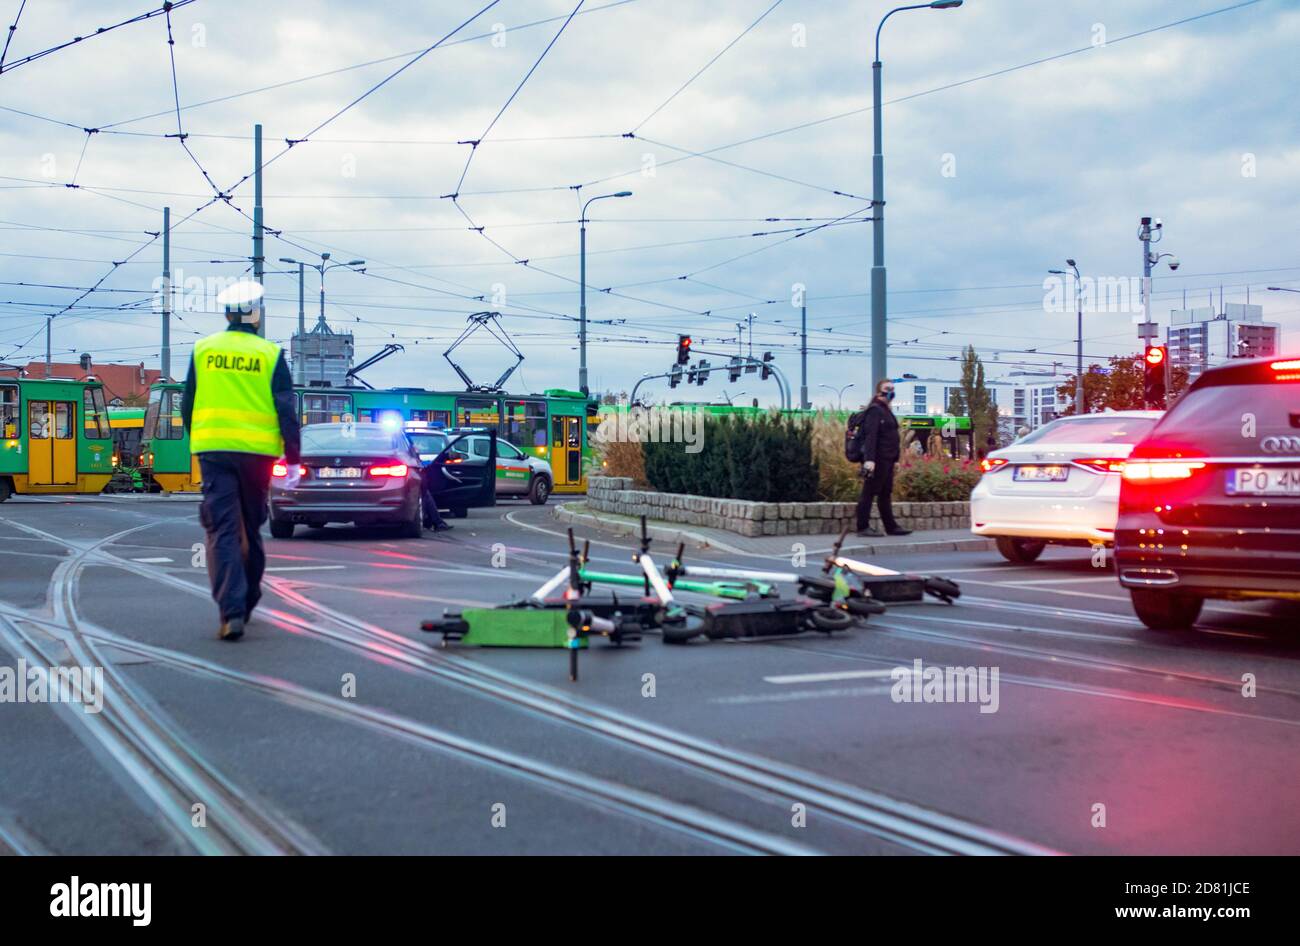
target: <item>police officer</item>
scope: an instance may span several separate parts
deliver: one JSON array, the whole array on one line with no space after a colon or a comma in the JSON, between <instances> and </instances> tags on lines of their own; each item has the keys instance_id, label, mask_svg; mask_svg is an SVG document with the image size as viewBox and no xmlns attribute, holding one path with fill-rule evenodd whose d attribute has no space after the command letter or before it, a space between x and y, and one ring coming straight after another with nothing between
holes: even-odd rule
<instances>
[{"instance_id":1,"label":"police officer","mask_svg":"<svg viewBox=\"0 0 1300 946\"><path fill-rule=\"evenodd\" d=\"M899 461L901 453L898 422L889 405L895 395L893 380L883 379L877 382L874 396L866 410L859 433L862 460L861 475L863 482L861 494L856 513L857 536L877 537L882 534L869 526L873 499L878 505L882 525L888 535L908 535L911 531L900 526L894 518L892 508L892 494L895 464Z\"/></svg>"},{"instance_id":2,"label":"police officer","mask_svg":"<svg viewBox=\"0 0 1300 946\"><path fill-rule=\"evenodd\" d=\"M300 459L300 437L290 370L278 345L259 336L263 289L257 282L243 281L220 293L217 303L225 308L228 327L195 343L182 401L183 419L200 466L203 497L198 514L206 533L206 558L213 597L220 610L219 639L237 641L259 600L265 560L260 529L267 517L267 501L274 462L283 455L294 480Z\"/></svg>"}]
</instances>

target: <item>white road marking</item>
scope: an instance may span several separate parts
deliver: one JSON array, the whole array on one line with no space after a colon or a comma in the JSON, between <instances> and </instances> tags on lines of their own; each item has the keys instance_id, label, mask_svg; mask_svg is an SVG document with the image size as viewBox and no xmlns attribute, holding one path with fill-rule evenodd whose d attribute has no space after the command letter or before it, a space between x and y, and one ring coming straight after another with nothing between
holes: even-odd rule
<instances>
[{"instance_id":1,"label":"white road marking","mask_svg":"<svg viewBox=\"0 0 1300 946\"><path fill-rule=\"evenodd\" d=\"M307 571L330 570L341 570L349 567L344 565L316 565L312 566L283 566L266 568L265 572L296 572Z\"/></svg>"},{"instance_id":2,"label":"white road marking","mask_svg":"<svg viewBox=\"0 0 1300 946\"><path fill-rule=\"evenodd\" d=\"M833 681L839 681L853 679L886 678L891 676L893 669L878 670L844 671L770 676L762 677L765 682L779 685Z\"/></svg>"},{"instance_id":3,"label":"white road marking","mask_svg":"<svg viewBox=\"0 0 1300 946\"><path fill-rule=\"evenodd\" d=\"M713 704L738 705L765 703L776 703L831 698L877 696L891 692L892 686L837 688L826 688L811 690L801 690L753 695L742 695L712 698L708 701Z\"/></svg>"},{"instance_id":4,"label":"white road marking","mask_svg":"<svg viewBox=\"0 0 1300 946\"><path fill-rule=\"evenodd\" d=\"M153 564L171 563L174 559L167 557L147 557L143 558L135 558L131 560L138 563Z\"/></svg>"},{"instance_id":5,"label":"white road marking","mask_svg":"<svg viewBox=\"0 0 1300 946\"><path fill-rule=\"evenodd\" d=\"M1118 580L1113 574L1109 575L1079 578L1050 578L1026 580L1015 580L1003 583L1007 585L1016 586L1050 585L1095 582L1117 582Z\"/></svg>"}]
</instances>

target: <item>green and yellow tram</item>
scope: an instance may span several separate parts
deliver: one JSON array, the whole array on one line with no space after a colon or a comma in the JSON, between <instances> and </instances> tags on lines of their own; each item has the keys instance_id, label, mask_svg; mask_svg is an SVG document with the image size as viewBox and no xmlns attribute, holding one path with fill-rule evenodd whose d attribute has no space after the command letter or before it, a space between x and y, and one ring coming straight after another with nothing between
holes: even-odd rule
<instances>
[{"instance_id":1,"label":"green and yellow tram","mask_svg":"<svg viewBox=\"0 0 1300 946\"><path fill-rule=\"evenodd\" d=\"M556 494L585 493L590 453L588 417L594 410L588 398L579 392L551 388L540 394L520 395L501 393L432 391L416 388L368 389L360 388L301 387L296 389L301 424L340 423L347 415L359 422L388 423L397 428L412 422L438 427L496 426L500 436L525 453L550 462ZM191 456L181 417L182 383L162 381L152 386L144 434L146 461L154 480L168 491L192 491L201 488L197 463Z\"/></svg>"},{"instance_id":2,"label":"green and yellow tram","mask_svg":"<svg viewBox=\"0 0 1300 946\"><path fill-rule=\"evenodd\" d=\"M0 502L15 494L39 495L100 492L112 476L113 441L101 382L19 378L0 380Z\"/></svg>"},{"instance_id":3,"label":"green and yellow tram","mask_svg":"<svg viewBox=\"0 0 1300 946\"><path fill-rule=\"evenodd\" d=\"M112 462L113 474L104 492L143 492L149 488L141 469L142 436L145 413L145 408L109 406L108 411L109 421L113 444Z\"/></svg>"}]
</instances>

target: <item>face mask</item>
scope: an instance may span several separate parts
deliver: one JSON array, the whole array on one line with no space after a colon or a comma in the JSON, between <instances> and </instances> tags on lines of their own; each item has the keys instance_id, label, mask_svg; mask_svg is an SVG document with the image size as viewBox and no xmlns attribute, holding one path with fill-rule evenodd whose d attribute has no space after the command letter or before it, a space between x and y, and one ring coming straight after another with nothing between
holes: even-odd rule
<instances>
[{"instance_id":1,"label":"face mask","mask_svg":"<svg viewBox=\"0 0 1300 946\"><path fill-rule=\"evenodd\" d=\"M887 401L892 401L895 397L895 391L891 390L882 393Z\"/></svg>"}]
</instances>

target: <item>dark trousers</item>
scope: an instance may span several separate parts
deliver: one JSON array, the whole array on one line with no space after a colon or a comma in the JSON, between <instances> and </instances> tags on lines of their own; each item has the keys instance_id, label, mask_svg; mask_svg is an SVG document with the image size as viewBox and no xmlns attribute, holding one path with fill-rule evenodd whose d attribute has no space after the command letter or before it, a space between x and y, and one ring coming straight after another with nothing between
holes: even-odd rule
<instances>
[{"instance_id":1,"label":"dark trousers","mask_svg":"<svg viewBox=\"0 0 1300 946\"><path fill-rule=\"evenodd\" d=\"M433 478L439 475L438 471L430 466L421 471L421 484L423 504L423 527L428 528L446 525L437 507L437 503L432 486Z\"/></svg>"},{"instance_id":2,"label":"dark trousers","mask_svg":"<svg viewBox=\"0 0 1300 946\"><path fill-rule=\"evenodd\" d=\"M261 598L260 586L265 566L265 555L260 530L268 515L268 495L274 458L249 454L215 452L199 454L203 496L198 514L206 533L206 562L213 596L224 620L249 614Z\"/></svg>"},{"instance_id":3,"label":"dark trousers","mask_svg":"<svg viewBox=\"0 0 1300 946\"><path fill-rule=\"evenodd\" d=\"M873 500L877 501L882 525L886 532L899 528L892 511L892 494L895 466L893 462L878 463L873 473L864 477L861 493L856 512L857 529L861 531L869 528Z\"/></svg>"}]
</instances>

